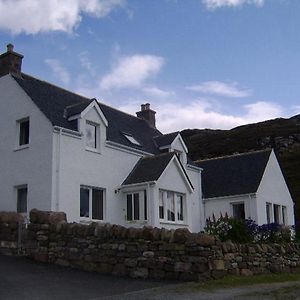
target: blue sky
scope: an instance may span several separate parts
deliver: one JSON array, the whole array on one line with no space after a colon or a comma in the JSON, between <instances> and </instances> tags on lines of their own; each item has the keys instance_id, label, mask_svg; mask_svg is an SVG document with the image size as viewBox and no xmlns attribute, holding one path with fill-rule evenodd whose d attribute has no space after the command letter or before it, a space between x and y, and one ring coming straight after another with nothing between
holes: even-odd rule
<instances>
[{"instance_id":1,"label":"blue sky","mask_svg":"<svg viewBox=\"0 0 300 300\"><path fill-rule=\"evenodd\" d=\"M24 72L89 97L94 97L103 102L133 114L140 108L140 104L150 102L153 109L157 111L157 126L163 133L188 128L218 128L227 129L240 125L278 117L290 117L300 112L300 1L296 0L49 0L0 0L0 30L1 52L5 51L7 43L12 42L15 46L15 51L24 54L23 67Z\"/></svg>"}]
</instances>

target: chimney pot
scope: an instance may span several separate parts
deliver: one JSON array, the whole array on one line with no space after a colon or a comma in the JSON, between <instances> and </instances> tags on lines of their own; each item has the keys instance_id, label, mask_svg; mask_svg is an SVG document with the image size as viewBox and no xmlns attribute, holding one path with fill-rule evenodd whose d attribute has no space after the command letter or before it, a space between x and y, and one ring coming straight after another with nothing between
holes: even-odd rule
<instances>
[{"instance_id":1,"label":"chimney pot","mask_svg":"<svg viewBox=\"0 0 300 300\"><path fill-rule=\"evenodd\" d=\"M13 44L9 43L7 46L7 52L13 52L14 46Z\"/></svg>"},{"instance_id":2,"label":"chimney pot","mask_svg":"<svg viewBox=\"0 0 300 300\"><path fill-rule=\"evenodd\" d=\"M155 116L156 112L150 109L150 103L146 103L141 105L141 111L137 112L136 113L137 117L142 119L148 122L148 123L152 128L156 128L156 121Z\"/></svg>"},{"instance_id":3,"label":"chimney pot","mask_svg":"<svg viewBox=\"0 0 300 300\"><path fill-rule=\"evenodd\" d=\"M13 51L14 47L10 42L7 46L7 52L0 54L0 77L4 76L8 74L13 74L17 76L21 76L21 70L23 55L20 54Z\"/></svg>"}]
</instances>

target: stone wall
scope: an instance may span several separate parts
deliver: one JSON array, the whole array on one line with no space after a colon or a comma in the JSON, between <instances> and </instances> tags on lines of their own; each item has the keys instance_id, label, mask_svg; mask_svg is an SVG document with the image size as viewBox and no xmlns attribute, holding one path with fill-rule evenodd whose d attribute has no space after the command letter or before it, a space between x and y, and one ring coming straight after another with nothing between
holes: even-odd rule
<instances>
[{"instance_id":1,"label":"stone wall","mask_svg":"<svg viewBox=\"0 0 300 300\"><path fill-rule=\"evenodd\" d=\"M296 244L281 245L277 244L264 245L254 244L240 245L229 242L223 243L208 235L191 233L185 229L169 230L147 227L139 229L133 228L127 228L117 225L94 223L87 225L66 222L65 213L41 212L33 209L30 214L30 222L24 231L26 237L23 244L24 254L36 260L76 268L121 276L128 276L138 278L177 279L185 281L190 280L201 280L224 277L226 274L247 275L275 272L295 272L300 271L300 245ZM17 240L16 222L9 222L8 217L4 221L0 212L0 235L1 251L5 252L5 246L9 247L15 244L6 244L9 240L13 243ZM15 254L15 250L9 253Z\"/></svg>"}]
</instances>

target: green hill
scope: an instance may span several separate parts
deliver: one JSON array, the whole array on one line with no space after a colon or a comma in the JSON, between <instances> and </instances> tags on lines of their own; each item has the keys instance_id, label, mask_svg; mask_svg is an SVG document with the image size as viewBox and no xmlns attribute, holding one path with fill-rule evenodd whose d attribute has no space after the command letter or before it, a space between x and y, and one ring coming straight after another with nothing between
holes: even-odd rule
<instances>
[{"instance_id":1,"label":"green hill","mask_svg":"<svg viewBox=\"0 0 300 300\"><path fill-rule=\"evenodd\" d=\"M257 123L241 126L228 130L194 129L188 129L181 132L182 136L186 143L189 150L190 157L194 160L215 157L270 148L274 149L278 158L293 198L296 204L296 219L300 221L300 114L288 119L280 118Z\"/></svg>"}]
</instances>

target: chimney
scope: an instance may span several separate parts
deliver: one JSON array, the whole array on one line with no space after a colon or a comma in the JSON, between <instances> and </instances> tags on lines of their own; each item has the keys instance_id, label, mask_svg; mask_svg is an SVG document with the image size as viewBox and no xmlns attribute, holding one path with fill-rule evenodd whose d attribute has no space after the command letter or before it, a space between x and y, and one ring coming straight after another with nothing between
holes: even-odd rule
<instances>
[{"instance_id":1,"label":"chimney","mask_svg":"<svg viewBox=\"0 0 300 300\"><path fill-rule=\"evenodd\" d=\"M12 74L19 76L21 76L21 67L22 63L23 55L17 53L13 51L14 46L12 44L8 44L7 47L7 52L4 53L0 55L0 77L4 76L11 73Z\"/></svg>"},{"instance_id":2,"label":"chimney","mask_svg":"<svg viewBox=\"0 0 300 300\"><path fill-rule=\"evenodd\" d=\"M150 104L148 103L146 103L141 105L141 111L137 112L136 113L137 117L142 119L146 120L151 127L156 128L156 124L155 116L156 112L150 109Z\"/></svg>"}]
</instances>

